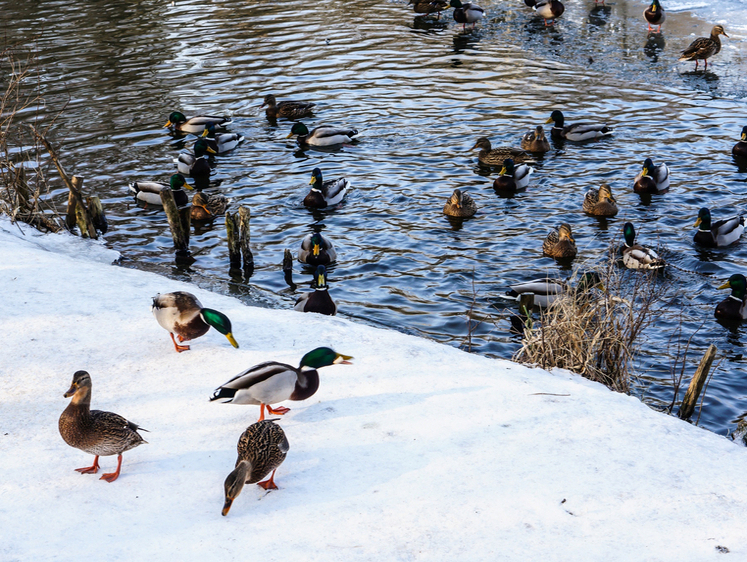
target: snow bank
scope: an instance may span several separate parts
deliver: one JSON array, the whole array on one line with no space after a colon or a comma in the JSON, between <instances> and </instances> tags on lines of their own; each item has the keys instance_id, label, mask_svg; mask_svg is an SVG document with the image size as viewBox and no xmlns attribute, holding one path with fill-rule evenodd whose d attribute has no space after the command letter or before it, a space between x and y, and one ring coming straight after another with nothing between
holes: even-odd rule
<instances>
[{"instance_id":1,"label":"snow bank","mask_svg":"<svg viewBox=\"0 0 747 562\"><path fill-rule=\"evenodd\" d=\"M566 373L551 373L469 354L429 341L319 315L247 307L236 300L149 273L102 264L117 257L103 247L66 236L19 235L18 228L0 220L0 334L3 343L0 412L0 560L368 560L677 561L720 559L719 548L728 548L736 559L747 559L747 528L740 519L747 511L747 486L743 477L747 451L711 433L653 411L636 400ZM296 364L304 353L322 344L354 357L354 365L324 368L318 393L306 402L284 403L293 409L281 421L290 442L290 452L275 476L280 489L268 493L256 486L245 487L226 518L221 516L224 479L234 466L238 436L258 415L258 407L208 403L212 390L249 365L272 359ZM111 484L73 470L90 464L92 457L63 443L56 427L73 371L89 370L93 381L93 407L117 412L150 430L147 444L125 453L121 477ZM186 289L231 318L240 350L215 331L193 342L191 351L178 354L149 311L152 295ZM116 457L101 458L103 471L114 469Z\"/></svg>"}]
</instances>

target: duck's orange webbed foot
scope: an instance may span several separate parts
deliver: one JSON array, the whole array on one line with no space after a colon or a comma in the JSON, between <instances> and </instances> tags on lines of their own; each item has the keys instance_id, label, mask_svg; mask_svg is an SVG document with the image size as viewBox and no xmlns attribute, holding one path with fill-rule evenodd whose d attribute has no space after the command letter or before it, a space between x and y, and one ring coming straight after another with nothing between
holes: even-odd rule
<instances>
[{"instance_id":1,"label":"duck's orange webbed foot","mask_svg":"<svg viewBox=\"0 0 747 562\"><path fill-rule=\"evenodd\" d=\"M174 344L176 351L182 353L180 352L186 351L190 349L190 346L184 346L177 344L177 343L174 337L173 333L170 333L171 338ZM180 341L183 341L180 335L179 337Z\"/></svg>"},{"instance_id":2,"label":"duck's orange webbed foot","mask_svg":"<svg viewBox=\"0 0 747 562\"><path fill-rule=\"evenodd\" d=\"M100 467L98 461L99 457L96 455L92 466L82 468L74 469L82 474L96 474Z\"/></svg>"},{"instance_id":3,"label":"duck's orange webbed foot","mask_svg":"<svg viewBox=\"0 0 747 562\"><path fill-rule=\"evenodd\" d=\"M266 490L273 489L278 489L277 485L274 482L274 477L275 471L274 469L269 479L265 481L259 482L256 484Z\"/></svg>"},{"instance_id":4,"label":"duck's orange webbed foot","mask_svg":"<svg viewBox=\"0 0 747 562\"><path fill-rule=\"evenodd\" d=\"M115 481L118 477L120 475L120 471L122 462L122 457L121 453L118 457L118 463L116 471L113 473L106 473L102 475L100 479L105 480L111 483Z\"/></svg>"}]
</instances>

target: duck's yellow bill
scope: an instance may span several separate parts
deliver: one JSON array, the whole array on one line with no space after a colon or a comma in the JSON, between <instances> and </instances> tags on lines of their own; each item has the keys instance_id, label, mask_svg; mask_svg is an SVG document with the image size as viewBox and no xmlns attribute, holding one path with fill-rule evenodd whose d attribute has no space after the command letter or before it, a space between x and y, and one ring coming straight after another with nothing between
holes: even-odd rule
<instances>
[{"instance_id":1,"label":"duck's yellow bill","mask_svg":"<svg viewBox=\"0 0 747 562\"><path fill-rule=\"evenodd\" d=\"M551 116L545 123L545 124L554 123L554 121Z\"/></svg>"},{"instance_id":2,"label":"duck's yellow bill","mask_svg":"<svg viewBox=\"0 0 747 562\"><path fill-rule=\"evenodd\" d=\"M730 285L729 280L722 285L717 288L720 289L726 289L730 288Z\"/></svg>"},{"instance_id":3,"label":"duck's yellow bill","mask_svg":"<svg viewBox=\"0 0 747 562\"><path fill-rule=\"evenodd\" d=\"M232 504L232 501L234 500L226 499L224 506L221 512L222 516L226 516L228 514Z\"/></svg>"},{"instance_id":4,"label":"duck's yellow bill","mask_svg":"<svg viewBox=\"0 0 747 562\"><path fill-rule=\"evenodd\" d=\"M164 128L170 127L172 124L173 123L169 120L164 126Z\"/></svg>"},{"instance_id":5,"label":"duck's yellow bill","mask_svg":"<svg viewBox=\"0 0 747 562\"><path fill-rule=\"evenodd\" d=\"M338 354L336 360L335 358L334 364L352 364L349 360L354 359L352 358L354 357L341 354Z\"/></svg>"},{"instance_id":6,"label":"duck's yellow bill","mask_svg":"<svg viewBox=\"0 0 747 562\"><path fill-rule=\"evenodd\" d=\"M206 137L209 133L208 129L206 128L200 136L202 137Z\"/></svg>"},{"instance_id":7,"label":"duck's yellow bill","mask_svg":"<svg viewBox=\"0 0 747 562\"><path fill-rule=\"evenodd\" d=\"M294 132L293 134L292 132L286 136L286 138L290 138L294 136Z\"/></svg>"},{"instance_id":8,"label":"duck's yellow bill","mask_svg":"<svg viewBox=\"0 0 747 562\"><path fill-rule=\"evenodd\" d=\"M698 218L694 224L693 226L696 227L700 225L702 221L701 218Z\"/></svg>"},{"instance_id":9,"label":"duck's yellow bill","mask_svg":"<svg viewBox=\"0 0 747 562\"><path fill-rule=\"evenodd\" d=\"M239 344L236 341L233 335L229 332L226 336L228 340L234 348L239 348Z\"/></svg>"}]
</instances>

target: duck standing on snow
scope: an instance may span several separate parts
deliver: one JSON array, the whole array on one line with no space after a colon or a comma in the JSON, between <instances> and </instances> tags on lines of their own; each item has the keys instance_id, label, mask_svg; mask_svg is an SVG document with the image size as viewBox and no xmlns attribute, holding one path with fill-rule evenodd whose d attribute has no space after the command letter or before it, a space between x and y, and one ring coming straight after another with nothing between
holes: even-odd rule
<instances>
[{"instance_id":1,"label":"duck standing on snow","mask_svg":"<svg viewBox=\"0 0 747 562\"><path fill-rule=\"evenodd\" d=\"M582 207L583 211L592 216L607 217L611 217L617 215L618 211L616 200L613 196L609 185L605 183L600 186L599 190L591 188L585 195Z\"/></svg>"},{"instance_id":2,"label":"duck standing on snow","mask_svg":"<svg viewBox=\"0 0 747 562\"><path fill-rule=\"evenodd\" d=\"M468 2L462 4L461 0L450 0L450 6L454 8L453 17L456 22L463 24L463 30L466 30L466 23L472 23L472 28L474 29L476 22L484 16L484 9L476 4Z\"/></svg>"},{"instance_id":3,"label":"duck standing on snow","mask_svg":"<svg viewBox=\"0 0 747 562\"><path fill-rule=\"evenodd\" d=\"M559 139L564 139L577 142L596 139L613 134L613 129L604 124L580 123L565 125L563 112L554 109L546 123L554 123L551 132L552 138Z\"/></svg>"},{"instance_id":4,"label":"duck standing on snow","mask_svg":"<svg viewBox=\"0 0 747 562\"><path fill-rule=\"evenodd\" d=\"M175 111L171 113L167 122L163 128L172 128L176 131L198 135L202 133L206 127L212 124L219 127L224 127L232 123L231 118L220 116L206 116L202 115L188 118L180 112Z\"/></svg>"},{"instance_id":5,"label":"duck standing on snow","mask_svg":"<svg viewBox=\"0 0 747 562\"><path fill-rule=\"evenodd\" d=\"M526 188L529 183L529 179L535 169L526 164L515 165L511 158L504 160L500 174L494 181L493 188L498 191L516 191Z\"/></svg>"},{"instance_id":6,"label":"duck standing on snow","mask_svg":"<svg viewBox=\"0 0 747 562\"><path fill-rule=\"evenodd\" d=\"M522 149L530 152L541 153L549 151L551 147L549 142L545 136L543 127L541 125L536 127L535 131L529 132L522 137L521 144Z\"/></svg>"},{"instance_id":7,"label":"duck standing on snow","mask_svg":"<svg viewBox=\"0 0 747 562\"><path fill-rule=\"evenodd\" d=\"M728 36L721 25L715 25L712 30L710 37L704 37L698 38L688 47L683 51L679 61L690 61L695 60L697 69L699 60L704 60L706 70L707 68L707 59L717 54L721 48L720 35Z\"/></svg>"},{"instance_id":8,"label":"duck standing on snow","mask_svg":"<svg viewBox=\"0 0 747 562\"><path fill-rule=\"evenodd\" d=\"M665 261L657 255L655 251L635 243L636 232L632 223L628 222L624 224L623 231L625 241L622 248L623 264L630 269L662 269L665 265Z\"/></svg>"},{"instance_id":9,"label":"duck standing on snow","mask_svg":"<svg viewBox=\"0 0 747 562\"><path fill-rule=\"evenodd\" d=\"M173 334L182 342L197 338L205 334L212 327L225 336L234 348L240 347L233 336L230 320L221 312L203 307L195 295L187 292L178 291L173 293L159 294L153 297L152 312L158 323L169 332L177 352L182 352L190 349L190 347L177 344Z\"/></svg>"},{"instance_id":10,"label":"duck standing on snow","mask_svg":"<svg viewBox=\"0 0 747 562\"><path fill-rule=\"evenodd\" d=\"M297 142L299 145L328 146L350 143L354 136L359 133L356 129L344 127L335 127L322 125L315 128L310 132L306 126L301 122L297 122L292 127L291 132L286 138L297 136Z\"/></svg>"},{"instance_id":11,"label":"duck standing on snow","mask_svg":"<svg viewBox=\"0 0 747 562\"><path fill-rule=\"evenodd\" d=\"M266 490L277 489L274 479L275 472L285 459L289 448L289 444L285 434L281 427L272 420L264 420L250 425L240 436L237 446L238 457L234 469L227 477L224 484L225 500L222 512L223 517L227 515L234 501L246 484L256 483ZM270 477L265 481L259 481L270 473Z\"/></svg>"},{"instance_id":12,"label":"duck standing on snow","mask_svg":"<svg viewBox=\"0 0 747 562\"><path fill-rule=\"evenodd\" d=\"M648 23L648 31L652 31L651 25L658 25L657 33L661 32L661 26L667 17L658 0L652 0L651 5L645 9L643 14L644 18Z\"/></svg>"},{"instance_id":13,"label":"duck standing on snow","mask_svg":"<svg viewBox=\"0 0 747 562\"><path fill-rule=\"evenodd\" d=\"M319 386L319 374L317 370L323 367L338 364L350 364L351 356L342 355L327 347L319 347L304 355L298 367L274 361L265 362L254 366L239 374L214 391L210 401L220 400L225 403L260 405L260 421L265 420L265 407L268 414L283 415L290 410L284 407L271 408L271 405L287 400L300 401L308 398L315 394Z\"/></svg>"},{"instance_id":14,"label":"duck standing on snow","mask_svg":"<svg viewBox=\"0 0 747 562\"><path fill-rule=\"evenodd\" d=\"M349 181L343 177L332 180L324 181L320 168L314 168L310 182L311 187L310 191L304 199L304 205L308 207L321 208L338 204L342 201L345 196L350 185Z\"/></svg>"},{"instance_id":15,"label":"duck standing on snow","mask_svg":"<svg viewBox=\"0 0 747 562\"><path fill-rule=\"evenodd\" d=\"M456 188L443 208L443 213L448 216L460 218L468 218L473 216L477 210L477 206L473 199L469 194Z\"/></svg>"},{"instance_id":16,"label":"duck standing on snow","mask_svg":"<svg viewBox=\"0 0 747 562\"><path fill-rule=\"evenodd\" d=\"M558 0L549 0L545 1L536 2L533 7L537 14L543 17L545 26L550 25L554 25L556 19L560 17L564 12L565 9L563 4ZM552 20L550 24L547 24L548 20Z\"/></svg>"},{"instance_id":17,"label":"duck standing on snow","mask_svg":"<svg viewBox=\"0 0 747 562\"><path fill-rule=\"evenodd\" d=\"M320 265L327 265L336 260L336 251L331 240L319 232L314 232L306 235L302 241L300 250L297 258L299 262L315 266Z\"/></svg>"},{"instance_id":18,"label":"duck standing on snow","mask_svg":"<svg viewBox=\"0 0 747 562\"><path fill-rule=\"evenodd\" d=\"M310 312L333 316L337 311L337 306L329 294L326 279L326 269L324 265L317 266L314 278L314 291L302 295L296 303L294 309L303 312Z\"/></svg>"},{"instance_id":19,"label":"duck standing on snow","mask_svg":"<svg viewBox=\"0 0 747 562\"><path fill-rule=\"evenodd\" d=\"M657 194L662 193L670 187L669 170L668 166L664 163L654 165L650 158L645 159L641 172L635 177L634 188L635 193L642 193Z\"/></svg>"},{"instance_id":20,"label":"duck standing on snow","mask_svg":"<svg viewBox=\"0 0 747 562\"><path fill-rule=\"evenodd\" d=\"M732 292L729 297L719 303L715 310L715 317L726 320L742 320L747 319L747 280L743 274L733 274L724 284L718 287L718 289L726 289L731 288Z\"/></svg>"},{"instance_id":21,"label":"duck standing on snow","mask_svg":"<svg viewBox=\"0 0 747 562\"><path fill-rule=\"evenodd\" d=\"M565 259L574 258L577 254L577 250L572 233L571 227L568 223L564 223L549 233L543 244L543 253L551 257Z\"/></svg>"},{"instance_id":22,"label":"duck standing on snow","mask_svg":"<svg viewBox=\"0 0 747 562\"><path fill-rule=\"evenodd\" d=\"M224 214L228 205L228 200L224 195L220 194L206 195L203 191L199 191L194 194L192 201L192 206L190 210L191 219L195 221L210 221L214 219L218 216Z\"/></svg>"},{"instance_id":23,"label":"duck standing on snow","mask_svg":"<svg viewBox=\"0 0 747 562\"><path fill-rule=\"evenodd\" d=\"M278 117L292 119L296 119L309 116L313 111L313 107L317 104L309 102L283 101L278 104L273 94L267 94L264 98L262 108L266 107L266 117L270 120L274 120Z\"/></svg>"},{"instance_id":24,"label":"duck standing on snow","mask_svg":"<svg viewBox=\"0 0 747 562\"><path fill-rule=\"evenodd\" d=\"M702 246L713 247L727 246L737 241L742 235L745 229L745 216L736 216L713 223L709 208L701 208L694 226L698 227L698 230L694 236L694 241Z\"/></svg>"},{"instance_id":25,"label":"duck standing on snow","mask_svg":"<svg viewBox=\"0 0 747 562\"><path fill-rule=\"evenodd\" d=\"M212 149L204 138L200 138L195 143L193 149L195 154L182 153L176 160L177 168L178 172L184 175L188 175L195 180L195 187L198 189L204 189L209 186L211 170L208 160L208 153L215 155L216 151Z\"/></svg>"},{"instance_id":26,"label":"duck standing on snow","mask_svg":"<svg viewBox=\"0 0 747 562\"><path fill-rule=\"evenodd\" d=\"M733 146L732 150L732 154L734 157L747 159L747 125L742 129L740 141Z\"/></svg>"},{"instance_id":27,"label":"duck standing on snow","mask_svg":"<svg viewBox=\"0 0 747 562\"><path fill-rule=\"evenodd\" d=\"M507 158L511 158L516 163L522 163L526 161L532 161L532 156L523 150L509 147L501 147L493 148L490 141L487 137L479 137L471 150L480 149L478 156L479 163L489 167L496 166L502 166L504 162Z\"/></svg>"},{"instance_id":28,"label":"duck standing on snow","mask_svg":"<svg viewBox=\"0 0 747 562\"><path fill-rule=\"evenodd\" d=\"M147 204L162 206L162 201L160 196L161 190L171 188L177 206L181 207L187 204L189 200L184 188L192 189L181 174L175 174L171 176L169 185L160 182L148 181L133 182L129 184L129 190L134 194L136 199Z\"/></svg>"},{"instance_id":29,"label":"duck standing on snow","mask_svg":"<svg viewBox=\"0 0 747 562\"><path fill-rule=\"evenodd\" d=\"M216 134L215 124L209 124L205 129L202 135L205 139L209 148L216 154L222 154L235 148L244 140L243 136L237 133L224 133Z\"/></svg>"},{"instance_id":30,"label":"duck standing on snow","mask_svg":"<svg viewBox=\"0 0 747 562\"><path fill-rule=\"evenodd\" d=\"M95 474L100 467L98 463L99 456L119 455L116 472L103 474L100 479L112 482L116 480L120 474L123 453L146 442L137 431L148 431L114 413L90 409L92 386L90 375L85 371L77 371L73 376L72 384L63 397L72 397L71 402L63 412L59 420L59 431L64 441L69 445L96 456L92 466L75 470L83 474Z\"/></svg>"}]
</instances>

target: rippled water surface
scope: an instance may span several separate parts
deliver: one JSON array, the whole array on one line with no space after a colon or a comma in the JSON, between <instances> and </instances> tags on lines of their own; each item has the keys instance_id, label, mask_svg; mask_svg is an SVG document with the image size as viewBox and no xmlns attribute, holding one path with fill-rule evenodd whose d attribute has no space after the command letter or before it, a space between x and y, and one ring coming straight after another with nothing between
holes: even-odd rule
<instances>
[{"instance_id":1,"label":"rippled water surface","mask_svg":"<svg viewBox=\"0 0 747 562\"><path fill-rule=\"evenodd\" d=\"M375 4L333 0L325 3L214 1L0 2L0 19L11 40L38 49L46 113L63 110L52 133L69 171L85 176L84 190L101 195L111 224L106 243L123 253L123 265L154 270L240 295L245 301L289 309L312 277L295 263L296 293L286 286L280 267L285 247L296 251L304 235L317 227L334 240L340 256L330 275L330 290L343 315L429 337L456 346L466 346L468 308L482 321L472 335L472 351L508 358L519 344L508 332L508 309L499 297L509 283L545 275L569 275L569 269L542 255L542 240L553 225L570 222L580 250L578 262L600 263L626 220L636 223L641 241L658 246L672 265L657 283L668 304L655 327L647 332L635 392L656 407L671 402L670 372L676 343L693 336L691 354L698 359L709 343L717 344L723 360L708 389L701 424L725 435L745 412L744 326L722 326L713 319L714 305L728 293L715 289L732 273L745 271L745 244L718 250L701 250L691 243L698 208L708 205L716 218L743 209L747 168L736 166L729 151L746 123L744 38L734 32L706 73L675 61L694 34L707 35L711 25L684 14L671 14L662 35L647 35L640 2L567 2L566 13L556 26L547 28L519 0L483 2L489 15L472 31L463 32L447 12L440 19L416 17L402 0ZM230 279L222 221L193 228L191 243L198 260L190 269L174 268L170 233L161 210L138 208L126 191L129 180L166 179L174 172L172 161L195 137L173 137L161 126L176 108L187 114L227 113L247 140L233 152L215 158L212 192L220 192L251 208L255 273L248 281ZM518 145L520 137L560 108L570 121L604 120L617 129L613 137L591 144L556 144L537 164L530 188L512 198L501 198L492 190L493 173L478 167L470 148L478 136L488 136L495 145ZM266 93L319 104L307 124L347 124L360 130L359 143L335 149L301 150L287 138L290 122L269 123L258 106ZM341 207L313 213L302 206L312 169L318 165L328 178L346 175L354 187ZM632 191L632 179L647 156L670 163L673 183L669 193L644 201ZM622 209L616 218L598 221L580 211L585 190L609 182ZM440 211L454 188L470 191L480 209L475 219L452 223ZM62 207L67 197L61 185L50 197Z\"/></svg>"}]
</instances>

